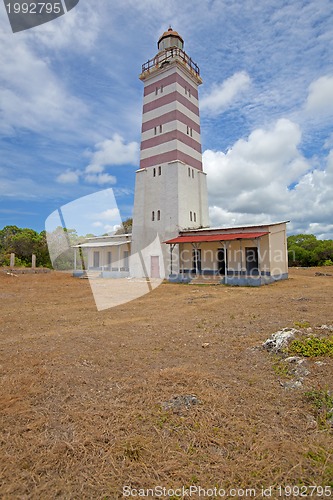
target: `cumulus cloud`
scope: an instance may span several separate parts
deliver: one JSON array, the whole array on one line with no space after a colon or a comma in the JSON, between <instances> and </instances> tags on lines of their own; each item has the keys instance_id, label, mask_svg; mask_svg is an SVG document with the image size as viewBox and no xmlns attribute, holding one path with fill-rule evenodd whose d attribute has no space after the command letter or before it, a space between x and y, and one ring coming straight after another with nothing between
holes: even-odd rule
<instances>
[{"instance_id":1,"label":"cumulus cloud","mask_svg":"<svg viewBox=\"0 0 333 500\"><path fill-rule=\"evenodd\" d=\"M309 88L309 92L306 103L306 110L312 114L316 114L333 115L333 76L324 76L311 83Z\"/></svg>"},{"instance_id":2,"label":"cumulus cloud","mask_svg":"<svg viewBox=\"0 0 333 500\"><path fill-rule=\"evenodd\" d=\"M217 115L221 113L235 101L237 97L249 87L251 80L246 71L242 71L236 73L232 76L220 84L215 84L209 93L203 96L201 100L201 108L203 111L213 115Z\"/></svg>"},{"instance_id":3,"label":"cumulus cloud","mask_svg":"<svg viewBox=\"0 0 333 500\"><path fill-rule=\"evenodd\" d=\"M67 171L61 174L56 178L57 182L61 183L62 184L77 184L79 181L80 176L80 172L79 171L67 170Z\"/></svg>"},{"instance_id":4,"label":"cumulus cloud","mask_svg":"<svg viewBox=\"0 0 333 500\"><path fill-rule=\"evenodd\" d=\"M85 181L90 184L104 185L107 184L115 184L117 181L116 177L107 173L101 173L99 174L89 174L84 176Z\"/></svg>"},{"instance_id":5,"label":"cumulus cloud","mask_svg":"<svg viewBox=\"0 0 333 500\"><path fill-rule=\"evenodd\" d=\"M269 130L259 129L253 131L247 139L238 140L228 152L206 150L203 155L204 167L207 175L210 205L210 214L212 225L224 225L253 224L284 220L291 220L290 229L294 232L309 231L309 219L314 224L319 224L327 237L332 237L333 229L332 219L333 207L333 151L329 153L321 169L314 169L310 161L304 158L299 148L301 143L301 132L298 124L286 119L280 119Z\"/></svg>"},{"instance_id":6,"label":"cumulus cloud","mask_svg":"<svg viewBox=\"0 0 333 500\"><path fill-rule=\"evenodd\" d=\"M104 169L105 166L112 165L121 165L125 164L134 165L138 163L139 151L139 145L137 142L125 143L124 139L118 134L114 134L112 139L107 139L95 145L96 151L92 153L87 153L91 158L90 164L86 168L86 173L101 173Z\"/></svg>"}]
</instances>

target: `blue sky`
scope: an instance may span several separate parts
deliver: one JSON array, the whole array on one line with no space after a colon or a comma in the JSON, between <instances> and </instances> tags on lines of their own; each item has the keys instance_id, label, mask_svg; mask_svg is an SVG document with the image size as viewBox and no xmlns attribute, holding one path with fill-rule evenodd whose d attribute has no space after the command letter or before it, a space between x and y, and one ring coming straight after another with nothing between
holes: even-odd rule
<instances>
[{"instance_id":1,"label":"blue sky","mask_svg":"<svg viewBox=\"0 0 333 500\"><path fill-rule=\"evenodd\" d=\"M24 32L12 34L3 3L0 12L0 227L11 224L42 230L49 214L76 199L109 188L113 188L123 220L132 214L135 171L138 166L143 87L138 78L142 63L155 55L157 38L171 24L184 38L186 52L199 64L204 84L199 88L204 168L208 175L211 225L235 225L290 220L289 233L311 232L322 238L333 238L333 5L331 0L294 1L250 0L240 1L188 1L132 0L91 2L81 0L76 8L52 22ZM101 207L102 217L94 222L97 233L107 230L113 222L106 219L107 207Z\"/></svg>"}]
</instances>

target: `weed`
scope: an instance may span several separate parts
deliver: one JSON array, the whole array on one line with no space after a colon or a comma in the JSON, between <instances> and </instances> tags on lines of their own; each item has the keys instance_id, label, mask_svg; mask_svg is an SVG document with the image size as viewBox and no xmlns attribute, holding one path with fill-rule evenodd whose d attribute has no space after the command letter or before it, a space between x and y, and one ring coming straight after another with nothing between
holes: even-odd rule
<instances>
[{"instance_id":1,"label":"weed","mask_svg":"<svg viewBox=\"0 0 333 500\"><path fill-rule=\"evenodd\" d=\"M293 340L290 344L288 350L289 353L299 354L305 357L332 356L333 358L333 337L329 338L310 337L303 340Z\"/></svg>"},{"instance_id":2,"label":"weed","mask_svg":"<svg viewBox=\"0 0 333 500\"><path fill-rule=\"evenodd\" d=\"M290 374L288 365L279 358L277 358L273 364L273 369L276 374L276 375L284 377L289 377L292 375Z\"/></svg>"},{"instance_id":3,"label":"weed","mask_svg":"<svg viewBox=\"0 0 333 500\"><path fill-rule=\"evenodd\" d=\"M308 328L310 327L310 323L306 321L302 322L294 322L294 326L297 328L299 328L303 329Z\"/></svg>"},{"instance_id":4,"label":"weed","mask_svg":"<svg viewBox=\"0 0 333 500\"><path fill-rule=\"evenodd\" d=\"M318 423L322 428L327 426L329 419L332 419L333 415L333 397L328 390L313 390L305 392L305 397L307 401L311 403L315 410Z\"/></svg>"}]
</instances>

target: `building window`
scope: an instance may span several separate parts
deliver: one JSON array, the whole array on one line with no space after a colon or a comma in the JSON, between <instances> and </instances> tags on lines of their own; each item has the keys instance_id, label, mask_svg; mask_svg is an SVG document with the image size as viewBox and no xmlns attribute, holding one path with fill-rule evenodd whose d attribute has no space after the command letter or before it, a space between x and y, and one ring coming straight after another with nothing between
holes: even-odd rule
<instances>
[{"instance_id":1,"label":"building window","mask_svg":"<svg viewBox=\"0 0 333 500\"><path fill-rule=\"evenodd\" d=\"M155 213L156 212L152 211L152 221L156 220L155 219Z\"/></svg>"},{"instance_id":2,"label":"building window","mask_svg":"<svg viewBox=\"0 0 333 500\"><path fill-rule=\"evenodd\" d=\"M156 174L156 169L154 166L153 171L153 175L155 178Z\"/></svg>"},{"instance_id":3,"label":"building window","mask_svg":"<svg viewBox=\"0 0 333 500\"><path fill-rule=\"evenodd\" d=\"M155 90L155 95L159 94L158 93L158 87L156 87Z\"/></svg>"},{"instance_id":4,"label":"building window","mask_svg":"<svg viewBox=\"0 0 333 500\"><path fill-rule=\"evenodd\" d=\"M190 136L193 137L193 130L194 129L190 128Z\"/></svg>"},{"instance_id":5,"label":"building window","mask_svg":"<svg viewBox=\"0 0 333 500\"><path fill-rule=\"evenodd\" d=\"M187 135L189 135L189 126L187 126Z\"/></svg>"},{"instance_id":6,"label":"building window","mask_svg":"<svg viewBox=\"0 0 333 500\"><path fill-rule=\"evenodd\" d=\"M196 215L195 211L193 215L194 219L194 222L196 222Z\"/></svg>"},{"instance_id":7,"label":"building window","mask_svg":"<svg viewBox=\"0 0 333 500\"><path fill-rule=\"evenodd\" d=\"M194 169L192 169L192 178L194 178Z\"/></svg>"},{"instance_id":8,"label":"building window","mask_svg":"<svg viewBox=\"0 0 333 500\"><path fill-rule=\"evenodd\" d=\"M163 92L163 90L164 88L162 84L160 88L161 92L162 94Z\"/></svg>"},{"instance_id":9,"label":"building window","mask_svg":"<svg viewBox=\"0 0 333 500\"><path fill-rule=\"evenodd\" d=\"M160 133L162 133L162 125L160 125L159 128Z\"/></svg>"},{"instance_id":10,"label":"building window","mask_svg":"<svg viewBox=\"0 0 333 500\"><path fill-rule=\"evenodd\" d=\"M188 166L188 176L191 177L191 170Z\"/></svg>"},{"instance_id":11,"label":"building window","mask_svg":"<svg viewBox=\"0 0 333 500\"><path fill-rule=\"evenodd\" d=\"M189 97L191 97L191 90L189 87L188 92Z\"/></svg>"},{"instance_id":12,"label":"building window","mask_svg":"<svg viewBox=\"0 0 333 500\"><path fill-rule=\"evenodd\" d=\"M157 127L154 127L154 135L157 135Z\"/></svg>"},{"instance_id":13,"label":"building window","mask_svg":"<svg viewBox=\"0 0 333 500\"><path fill-rule=\"evenodd\" d=\"M158 210L157 213L157 219L159 222L160 218L160 210Z\"/></svg>"},{"instance_id":14,"label":"building window","mask_svg":"<svg viewBox=\"0 0 333 500\"><path fill-rule=\"evenodd\" d=\"M158 169L158 174L160 177L161 173L161 166L159 166Z\"/></svg>"},{"instance_id":15,"label":"building window","mask_svg":"<svg viewBox=\"0 0 333 500\"><path fill-rule=\"evenodd\" d=\"M192 223L192 211L190 211L190 220Z\"/></svg>"}]
</instances>

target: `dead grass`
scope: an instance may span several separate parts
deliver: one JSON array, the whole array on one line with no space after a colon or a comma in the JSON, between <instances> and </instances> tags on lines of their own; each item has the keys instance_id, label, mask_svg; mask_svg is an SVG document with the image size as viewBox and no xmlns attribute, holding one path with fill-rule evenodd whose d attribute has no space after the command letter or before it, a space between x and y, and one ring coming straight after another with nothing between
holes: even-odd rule
<instances>
[{"instance_id":1,"label":"dead grass","mask_svg":"<svg viewBox=\"0 0 333 500\"><path fill-rule=\"evenodd\" d=\"M316 326L333 323L331 308L333 278L315 275L315 269L291 270L291 280L258 289L162 285L151 294L124 305L98 313L95 308L87 281L70 278L69 274L25 275L14 278L0 273L2 321L0 326L1 414L1 499L60 498L122 498L122 487L151 488L157 485L177 488L190 485L253 488L278 484L333 485L333 435L330 428L320 429L316 426L312 407L304 398L304 391L333 389L333 360L324 358L322 366L310 360L310 372L302 389L289 391L280 386L272 355L255 348L277 330L301 321ZM201 402L188 408L164 410L162 404L176 396L194 394Z\"/></svg>"}]
</instances>

